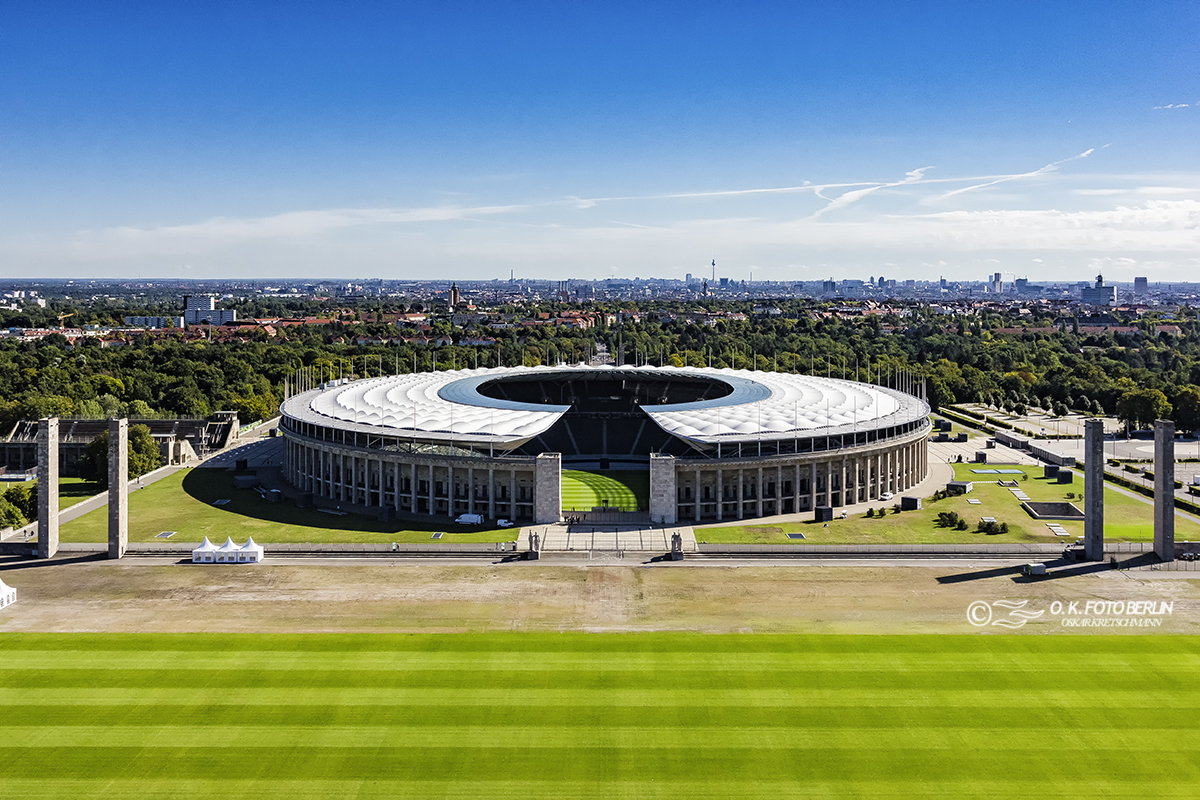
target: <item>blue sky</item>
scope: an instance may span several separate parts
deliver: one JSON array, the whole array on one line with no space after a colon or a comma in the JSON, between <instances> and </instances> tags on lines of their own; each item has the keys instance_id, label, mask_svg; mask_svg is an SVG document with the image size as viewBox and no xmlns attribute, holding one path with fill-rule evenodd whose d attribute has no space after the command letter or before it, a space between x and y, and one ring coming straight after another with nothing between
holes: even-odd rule
<instances>
[{"instance_id":1,"label":"blue sky","mask_svg":"<svg viewBox=\"0 0 1200 800\"><path fill-rule=\"evenodd\" d=\"M1200 3L353 3L134 3L5 3L0 11L0 276L491 278L516 274L549 278L701 274L711 259L729 277L786 280L870 276L969 279L999 270L1039 280L1084 280L1100 270L1113 279L1200 280Z\"/></svg>"}]
</instances>

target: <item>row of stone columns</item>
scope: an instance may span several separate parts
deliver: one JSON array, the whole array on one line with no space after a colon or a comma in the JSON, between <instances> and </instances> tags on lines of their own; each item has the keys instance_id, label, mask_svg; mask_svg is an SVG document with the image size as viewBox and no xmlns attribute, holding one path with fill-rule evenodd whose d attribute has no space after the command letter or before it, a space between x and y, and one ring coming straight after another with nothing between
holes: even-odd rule
<instances>
[{"instance_id":1,"label":"row of stone columns","mask_svg":"<svg viewBox=\"0 0 1200 800\"><path fill-rule=\"evenodd\" d=\"M426 500L429 514L434 514L437 500L446 499L448 515L456 515L455 502L464 502L468 513L486 514L490 518L496 518L498 502L509 509L507 516L517 517L517 503L529 506L535 521L541 524L557 521L562 511L559 480L560 466L557 454L541 454L527 468L445 464L404 462L399 458L374 457L364 453L348 453L339 448L286 438L284 469L290 483L303 491L339 502L378 508L392 507L395 512L419 513L419 501ZM444 499L436 493L438 473L446 477L446 491ZM466 500L456 496L456 477L462 479L466 489ZM519 500L518 488L527 488L531 496L526 500ZM421 480L427 480L426 492L420 493ZM409 481L408 492L401 491L404 479ZM479 497L480 489L485 487L487 497Z\"/></svg>"},{"instance_id":2,"label":"row of stone columns","mask_svg":"<svg viewBox=\"0 0 1200 800\"><path fill-rule=\"evenodd\" d=\"M37 555L42 558L51 558L58 552L59 544L59 424L58 418L42 418L38 425L38 532ZM122 558L128 545L128 419L122 418L109 420L108 558Z\"/></svg>"},{"instance_id":3,"label":"row of stone columns","mask_svg":"<svg viewBox=\"0 0 1200 800\"><path fill-rule=\"evenodd\" d=\"M885 492L899 493L919 483L928 472L927 450L923 439L878 452L858 454L845 454L838 458L759 467L718 466L705 468L689 467L683 469L692 474L694 507L691 517L698 522L702 517L702 505L716 504L716 520L726 519L724 506L728 503L737 506L730 518L741 519L764 516L764 500L775 500L775 513L782 513L784 474L792 481L791 493L793 513L799 513L802 497L807 499L809 511L819 505L841 506L876 500ZM712 501L703 501L703 476L714 473L715 497ZM754 474L754 497L746 497L747 470ZM766 497L766 477L772 473L775 480L774 497ZM732 501L725 498L726 486L736 487ZM654 492L654 463L652 459L652 497ZM753 504L753 513L746 514L747 504ZM807 478L807 491L800 489ZM835 477L838 495L835 502Z\"/></svg>"}]
</instances>

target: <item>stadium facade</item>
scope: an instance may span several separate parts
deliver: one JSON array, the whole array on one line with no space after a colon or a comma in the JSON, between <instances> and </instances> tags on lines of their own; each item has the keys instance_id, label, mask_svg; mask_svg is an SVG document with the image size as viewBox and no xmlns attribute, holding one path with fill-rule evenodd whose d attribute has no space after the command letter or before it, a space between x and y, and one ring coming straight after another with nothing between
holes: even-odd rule
<instances>
[{"instance_id":1,"label":"stadium facade","mask_svg":"<svg viewBox=\"0 0 1200 800\"><path fill-rule=\"evenodd\" d=\"M899 494L921 481L926 474L930 408L920 397L888 387L816 376L720 369L591 365L446 371L327 383L284 400L280 429L285 440L285 474L289 482L321 503L380 513L451 515L469 513L545 524L561 518L561 468L650 470L649 521L665 524L755 518L879 500L887 493Z\"/></svg>"}]
</instances>

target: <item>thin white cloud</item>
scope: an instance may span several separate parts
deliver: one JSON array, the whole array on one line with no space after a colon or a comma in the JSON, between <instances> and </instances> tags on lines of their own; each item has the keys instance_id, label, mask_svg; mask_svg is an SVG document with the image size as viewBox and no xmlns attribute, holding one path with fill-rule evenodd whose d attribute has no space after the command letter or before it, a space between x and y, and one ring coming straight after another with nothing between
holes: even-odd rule
<instances>
[{"instance_id":1,"label":"thin white cloud","mask_svg":"<svg viewBox=\"0 0 1200 800\"><path fill-rule=\"evenodd\" d=\"M937 199L942 200L971 191L981 189L1015 180L1040 176L1057 171L1060 165L1079 159L1087 159L1097 148L1091 148L1079 154L1051 163L1031 172L1014 174L1000 177L996 179L954 190L941 195Z\"/></svg>"},{"instance_id":2,"label":"thin white cloud","mask_svg":"<svg viewBox=\"0 0 1200 800\"><path fill-rule=\"evenodd\" d=\"M231 242L270 239L286 239L310 237L348 228L376 225L424 223L474 219L524 210L527 206L517 205L497 206L444 206L410 209L371 208L363 209L345 208L288 212L275 215L249 218L216 217L196 223L150 227L125 226L82 232L79 238L129 242L210 241Z\"/></svg>"},{"instance_id":3,"label":"thin white cloud","mask_svg":"<svg viewBox=\"0 0 1200 800\"><path fill-rule=\"evenodd\" d=\"M924 173L934 167L924 167L908 171L904 180L873 185L866 188L845 192L814 213L809 219L817 219L830 212L844 208L863 199L873 193L881 189L922 182Z\"/></svg>"},{"instance_id":4,"label":"thin white cloud","mask_svg":"<svg viewBox=\"0 0 1200 800\"><path fill-rule=\"evenodd\" d=\"M1180 103L1176 104L1172 103L1153 107L1152 110L1159 110L1180 109L1189 107L1189 103Z\"/></svg>"}]
</instances>

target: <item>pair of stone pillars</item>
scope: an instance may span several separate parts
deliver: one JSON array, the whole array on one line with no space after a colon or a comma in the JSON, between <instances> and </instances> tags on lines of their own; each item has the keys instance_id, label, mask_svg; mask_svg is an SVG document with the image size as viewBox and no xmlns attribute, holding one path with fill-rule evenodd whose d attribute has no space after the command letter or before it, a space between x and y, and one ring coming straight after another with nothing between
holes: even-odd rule
<instances>
[{"instance_id":1,"label":"pair of stone pillars","mask_svg":"<svg viewBox=\"0 0 1200 800\"><path fill-rule=\"evenodd\" d=\"M1154 449L1154 551L1162 561L1174 561L1174 533L1175 511L1174 482L1174 422L1167 420L1157 420L1154 425L1155 442ZM1085 480L1085 559L1097 561L1102 560L1104 551L1103 518L1104 474L1105 470L1103 422L1099 419L1090 419L1085 422L1085 449L1084 458Z\"/></svg>"},{"instance_id":2,"label":"pair of stone pillars","mask_svg":"<svg viewBox=\"0 0 1200 800\"><path fill-rule=\"evenodd\" d=\"M38 434L38 536L37 555L42 558L51 558L56 554L59 544L59 434L57 418L39 419ZM128 542L128 419L111 419L109 423L108 558L121 558L126 551Z\"/></svg>"}]
</instances>

